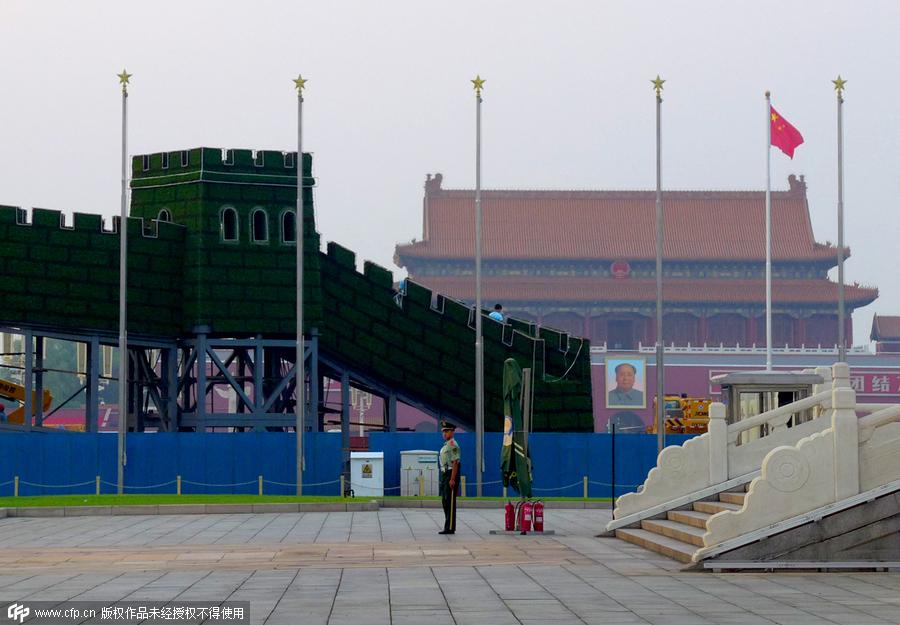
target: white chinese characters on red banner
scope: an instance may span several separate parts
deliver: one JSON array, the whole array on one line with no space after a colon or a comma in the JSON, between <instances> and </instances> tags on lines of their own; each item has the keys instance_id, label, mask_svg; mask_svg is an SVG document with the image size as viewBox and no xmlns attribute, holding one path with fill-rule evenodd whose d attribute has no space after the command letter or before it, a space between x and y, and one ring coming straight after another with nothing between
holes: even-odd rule
<instances>
[{"instance_id":1,"label":"white chinese characters on red banner","mask_svg":"<svg viewBox=\"0 0 900 625\"><path fill-rule=\"evenodd\" d=\"M851 387L859 396L880 397L900 397L900 371L855 371L851 370L850 381ZM740 369L724 370L710 369L709 374L710 378L723 374L738 370ZM721 393L721 388L710 383L709 392L712 397L719 397Z\"/></svg>"},{"instance_id":2,"label":"white chinese characters on red banner","mask_svg":"<svg viewBox=\"0 0 900 625\"><path fill-rule=\"evenodd\" d=\"M851 386L858 394L865 395L881 395L900 396L900 373L892 372L877 372L855 373L851 372L850 380Z\"/></svg>"}]
</instances>

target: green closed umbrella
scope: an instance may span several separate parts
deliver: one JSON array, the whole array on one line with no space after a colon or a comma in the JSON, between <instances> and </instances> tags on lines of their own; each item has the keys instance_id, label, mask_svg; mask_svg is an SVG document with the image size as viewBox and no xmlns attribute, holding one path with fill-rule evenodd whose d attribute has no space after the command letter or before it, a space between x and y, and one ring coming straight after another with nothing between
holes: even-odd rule
<instances>
[{"instance_id":1,"label":"green closed umbrella","mask_svg":"<svg viewBox=\"0 0 900 625\"><path fill-rule=\"evenodd\" d=\"M522 410L522 369L514 359L508 359L504 362L503 377L504 418L504 435L501 456L501 468L504 487L513 487L523 498L530 498L532 494L532 467L526 443Z\"/></svg>"}]
</instances>

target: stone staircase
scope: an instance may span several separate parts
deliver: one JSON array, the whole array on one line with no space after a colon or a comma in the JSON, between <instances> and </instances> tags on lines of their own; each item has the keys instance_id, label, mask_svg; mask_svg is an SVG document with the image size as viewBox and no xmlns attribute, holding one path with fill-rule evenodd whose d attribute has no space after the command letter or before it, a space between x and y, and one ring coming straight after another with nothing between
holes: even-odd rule
<instances>
[{"instance_id":1,"label":"stone staircase","mask_svg":"<svg viewBox=\"0 0 900 625\"><path fill-rule=\"evenodd\" d=\"M723 404L711 404L709 432L677 446L664 448L640 491L620 496L606 530L621 539L696 568L754 568L763 563L790 561L793 565L868 564L900 563L900 405L857 403L846 363L836 363L829 381L804 399L725 425ZM810 410L813 419L787 425L787 417Z\"/></svg>"},{"instance_id":2,"label":"stone staircase","mask_svg":"<svg viewBox=\"0 0 900 625\"><path fill-rule=\"evenodd\" d=\"M716 500L695 501L689 509L679 509L666 511L665 518L646 519L640 522L640 528L624 528L615 530L616 537L684 563L691 563L697 550L704 546L703 537L707 530L707 521L717 512L741 510L746 496L746 484L744 490L719 493Z\"/></svg>"}]
</instances>

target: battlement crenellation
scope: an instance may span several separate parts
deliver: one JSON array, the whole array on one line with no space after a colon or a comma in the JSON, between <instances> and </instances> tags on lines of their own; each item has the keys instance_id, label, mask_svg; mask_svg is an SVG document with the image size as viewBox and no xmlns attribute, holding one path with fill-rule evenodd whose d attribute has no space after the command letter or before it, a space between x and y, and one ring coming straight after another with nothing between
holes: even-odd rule
<instances>
[{"instance_id":1,"label":"battlement crenellation","mask_svg":"<svg viewBox=\"0 0 900 625\"><path fill-rule=\"evenodd\" d=\"M59 210L39 208L28 208L4 205L0 205L0 225L7 225L45 230L57 230L62 232L115 234L119 232L120 216L115 216L108 220L101 215L73 212L71 225L67 224L66 214ZM182 225L137 217L128 217L128 233L131 238L140 237L147 239L162 239L168 241L181 240L185 229Z\"/></svg>"},{"instance_id":2,"label":"battlement crenellation","mask_svg":"<svg viewBox=\"0 0 900 625\"><path fill-rule=\"evenodd\" d=\"M184 150L168 151L132 156L132 179L143 180L154 178L183 176L189 181L192 174L196 175L202 172L208 172L289 177L296 178L296 151L257 150L205 147ZM312 168L312 156L305 152L303 165L304 177L310 177Z\"/></svg>"}]
</instances>

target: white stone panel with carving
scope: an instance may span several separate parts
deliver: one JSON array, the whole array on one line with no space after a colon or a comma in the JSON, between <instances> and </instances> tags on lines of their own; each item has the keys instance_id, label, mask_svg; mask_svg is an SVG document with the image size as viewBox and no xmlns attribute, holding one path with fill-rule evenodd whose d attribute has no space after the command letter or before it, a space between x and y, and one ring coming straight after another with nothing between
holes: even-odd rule
<instances>
[{"instance_id":1,"label":"white stone panel with carving","mask_svg":"<svg viewBox=\"0 0 900 625\"><path fill-rule=\"evenodd\" d=\"M890 482L900 479L900 423L893 422L868 431L860 428L859 469L860 490L865 491ZM868 438L863 441L863 435Z\"/></svg>"},{"instance_id":2,"label":"white stone panel with carving","mask_svg":"<svg viewBox=\"0 0 900 625\"><path fill-rule=\"evenodd\" d=\"M707 523L707 531L704 537L704 545L708 547L777 522L788 519L833 502L835 489L833 433L830 429L801 440L796 447L781 446L771 450L762 462L761 475L752 481L742 508L737 511L723 511L712 516Z\"/></svg>"},{"instance_id":3,"label":"white stone panel with carving","mask_svg":"<svg viewBox=\"0 0 900 625\"><path fill-rule=\"evenodd\" d=\"M613 517L619 518L648 509L710 486L709 463L709 433L687 440L682 446L669 446L662 450L658 457L657 466L650 471L640 492L630 493L621 496L617 499Z\"/></svg>"},{"instance_id":4,"label":"white stone panel with carving","mask_svg":"<svg viewBox=\"0 0 900 625\"><path fill-rule=\"evenodd\" d=\"M738 446L733 444L729 444L728 451L728 460L729 478L737 477L759 469L764 458L773 448L780 446L793 446L801 439L829 428L831 424L830 411L828 418L820 417L790 428L782 427L764 437L756 439Z\"/></svg>"}]
</instances>

